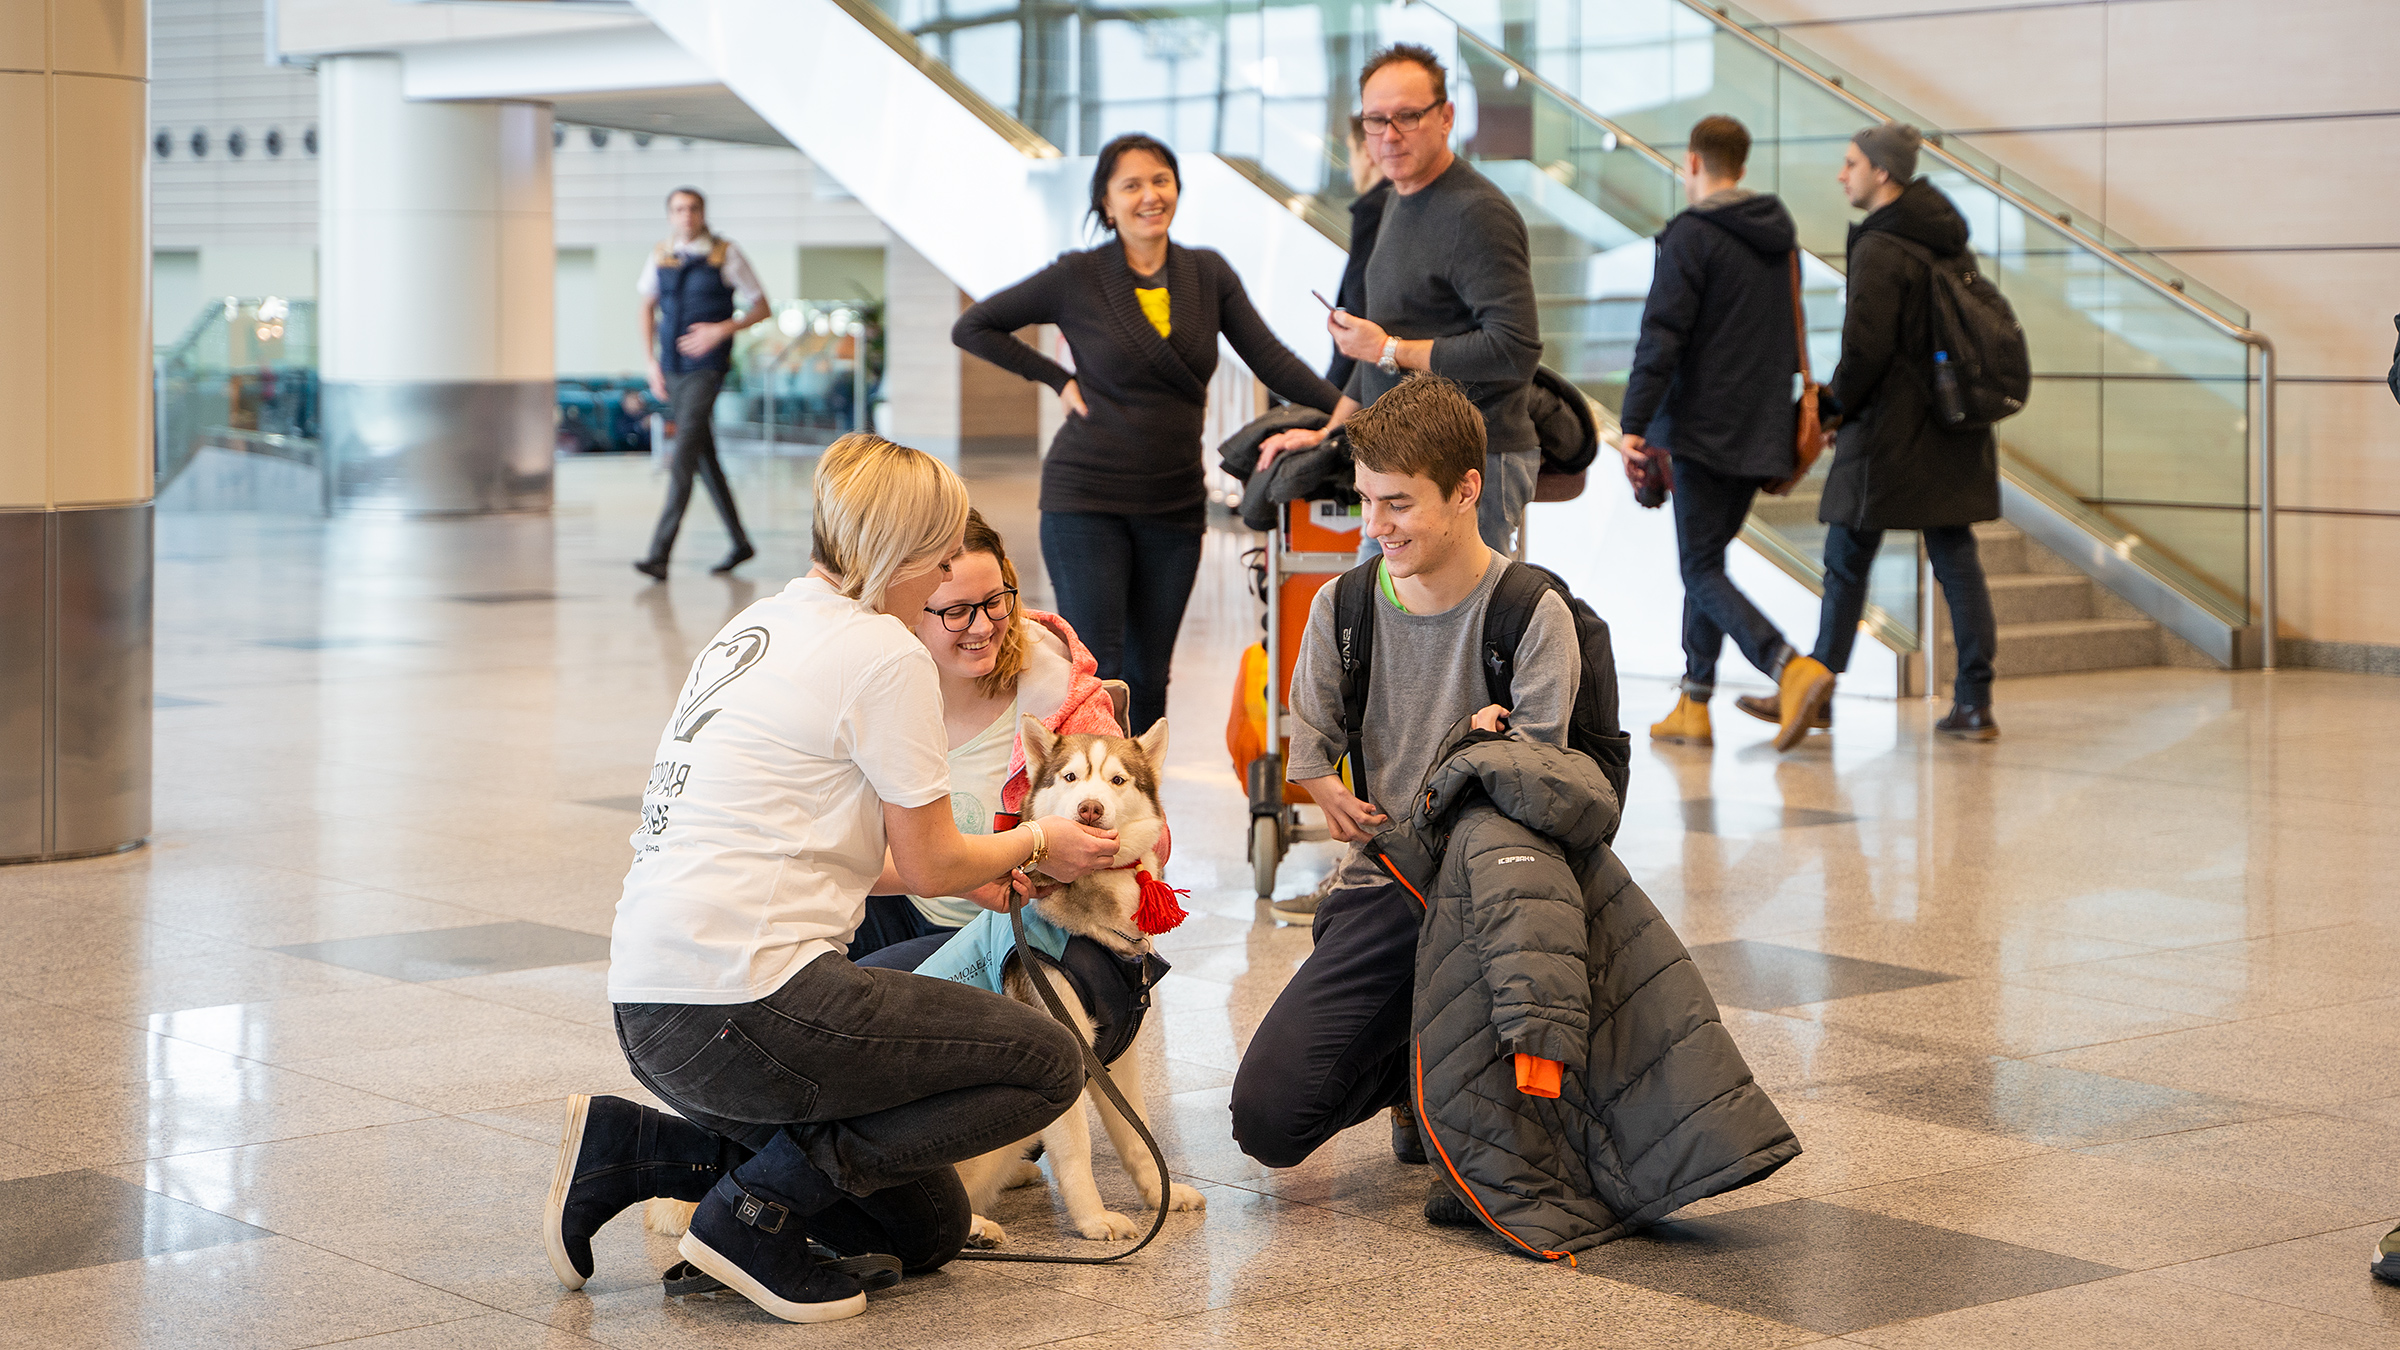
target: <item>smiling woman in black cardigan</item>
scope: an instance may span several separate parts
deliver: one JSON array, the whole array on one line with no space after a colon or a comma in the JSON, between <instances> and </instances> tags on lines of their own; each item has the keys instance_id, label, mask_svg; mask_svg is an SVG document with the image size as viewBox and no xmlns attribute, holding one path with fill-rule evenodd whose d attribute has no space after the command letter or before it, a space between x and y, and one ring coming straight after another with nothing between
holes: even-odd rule
<instances>
[{"instance_id":1,"label":"smiling woman in black cardigan","mask_svg":"<svg viewBox=\"0 0 2400 1350\"><path fill-rule=\"evenodd\" d=\"M1058 392L1067 414L1045 460L1040 495L1042 550L1061 613L1094 654L1101 678L1124 678L1131 687L1130 735L1163 716L1175 637L1197 572L1206 517L1201 442L1207 385L1217 366L1220 334L1269 388L1291 401L1331 413L1341 396L1279 341L1257 315L1231 266L1212 250L1183 248L1167 238L1181 185L1176 158L1164 144L1138 132L1113 139L1100 153L1091 188L1092 217L1117 237L1092 249L1071 254L965 311L952 331L958 347ZM1011 335L1036 323L1057 325L1074 355L1073 375Z\"/></svg>"}]
</instances>

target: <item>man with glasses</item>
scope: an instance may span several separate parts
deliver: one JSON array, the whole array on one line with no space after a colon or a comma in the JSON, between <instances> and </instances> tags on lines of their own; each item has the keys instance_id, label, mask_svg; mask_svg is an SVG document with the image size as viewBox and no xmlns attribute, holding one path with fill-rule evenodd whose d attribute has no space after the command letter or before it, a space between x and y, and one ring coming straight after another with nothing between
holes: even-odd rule
<instances>
[{"instance_id":1,"label":"man with glasses","mask_svg":"<svg viewBox=\"0 0 2400 1350\"><path fill-rule=\"evenodd\" d=\"M1446 70L1431 49L1403 42L1376 52L1361 71L1361 123L1367 150L1393 188L1366 266L1363 314L1336 309L1327 324L1338 350L1358 363L1326 430L1284 432L1262 446L1261 468L1281 450L1312 446L1359 407L1372 403L1410 372L1428 371L1459 383L1482 416L1487 428L1487 458L1477 526L1486 545L1511 554L1539 469L1539 443L1527 405L1527 389L1542 352L1525 223L1505 194L1450 149L1456 111L1448 98Z\"/></svg>"}]
</instances>

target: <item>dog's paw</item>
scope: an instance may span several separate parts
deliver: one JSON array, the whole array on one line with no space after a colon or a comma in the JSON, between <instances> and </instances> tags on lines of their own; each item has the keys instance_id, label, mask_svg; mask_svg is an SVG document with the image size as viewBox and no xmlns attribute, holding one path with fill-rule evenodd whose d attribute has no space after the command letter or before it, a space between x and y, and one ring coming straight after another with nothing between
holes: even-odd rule
<instances>
[{"instance_id":1,"label":"dog's paw","mask_svg":"<svg viewBox=\"0 0 2400 1350\"><path fill-rule=\"evenodd\" d=\"M1193 1187L1179 1183L1171 1183L1168 1189L1166 1208L1172 1211L1194 1211L1206 1209L1206 1198ZM1145 1208L1155 1209L1159 1207L1159 1197L1154 1193L1145 1193Z\"/></svg>"},{"instance_id":2,"label":"dog's paw","mask_svg":"<svg viewBox=\"0 0 2400 1350\"><path fill-rule=\"evenodd\" d=\"M680 1237L688 1231L692 1217L697 1207L696 1203L661 1197L648 1199L644 1207L643 1224L647 1231L671 1237Z\"/></svg>"},{"instance_id":3,"label":"dog's paw","mask_svg":"<svg viewBox=\"0 0 2400 1350\"><path fill-rule=\"evenodd\" d=\"M1097 1241L1127 1239L1138 1237L1141 1231L1129 1218L1116 1212L1104 1210L1078 1223L1078 1231L1084 1238Z\"/></svg>"},{"instance_id":4,"label":"dog's paw","mask_svg":"<svg viewBox=\"0 0 2400 1350\"><path fill-rule=\"evenodd\" d=\"M1022 1160L1012 1165L1014 1169L1003 1184L1003 1189L1012 1189L1043 1184L1046 1180L1045 1175L1038 1164L1030 1160Z\"/></svg>"},{"instance_id":5,"label":"dog's paw","mask_svg":"<svg viewBox=\"0 0 2400 1350\"><path fill-rule=\"evenodd\" d=\"M977 1249L988 1249L1000 1246L1005 1240L1005 1232L999 1224L979 1215L972 1217L966 1246Z\"/></svg>"}]
</instances>

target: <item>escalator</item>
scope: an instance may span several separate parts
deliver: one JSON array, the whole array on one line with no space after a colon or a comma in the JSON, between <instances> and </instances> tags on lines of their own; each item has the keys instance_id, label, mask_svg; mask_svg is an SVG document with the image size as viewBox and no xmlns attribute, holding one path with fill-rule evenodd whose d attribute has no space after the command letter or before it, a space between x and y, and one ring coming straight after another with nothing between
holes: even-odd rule
<instances>
[{"instance_id":1,"label":"escalator","mask_svg":"<svg viewBox=\"0 0 2400 1350\"><path fill-rule=\"evenodd\" d=\"M1080 231L1089 158L1110 136L1137 129L1159 135L1182 152L1186 184L1177 237L1227 254L1270 324L1305 358L1325 353L1321 312L1307 294L1340 274L1350 195L1344 132L1363 58L1391 41L1424 42L1450 64L1459 151L1515 200L1531 232L1546 359L1607 411L1621 400L1657 231L1683 203L1675 170L1687 126L1708 111L1740 116L1756 136L1749 185L1782 194L1800 223L1811 364L1826 373L1838 356L1847 207L1832 180L1849 134L1879 115L1909 116L1740 14L1676 0L1510 0L1452 14L1432 3L1363 6L1257 0L1118 8L1053 0L635 0L651 19L970 294L986 294L1091 239ZM1969 217L1977 250L2026 323L2039 378L2028 412L2002 425L2009 520L2224 665L2254 661L2247 443L2253 375L2241 311L2123 241L2093 235L2003 168L1934 138L1925 169ZM1812 483L1762 506L1743 536L1803 600L1821 585ZM1867 630L1894 653L1916 652L1922 598L1914 536L1894 531L1879 558ZM1582 503L1543 509L1537 554L1561 519L1581 519L1578 538L1598 534L1615 490L1601 486Z\"/></svg>"}]
</instances>

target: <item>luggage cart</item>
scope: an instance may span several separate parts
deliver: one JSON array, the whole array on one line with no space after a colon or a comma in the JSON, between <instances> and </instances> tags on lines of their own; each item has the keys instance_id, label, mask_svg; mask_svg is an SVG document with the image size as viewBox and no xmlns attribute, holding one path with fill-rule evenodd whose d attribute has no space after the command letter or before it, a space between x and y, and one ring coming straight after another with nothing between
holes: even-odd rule
<instances>
[{"instance_id":1,"label":"luggage cart","mask_svg":"<svg viewBox=\"0 0 2400 1350\"><path fill-rule=\"evenodd\" d=\"M1305 790L1286 782L1284 769L1290 680L1311 604L1318 590L1357 563L1362 518L1355 496L1347 495L1288 503L1280 528L1272 532L1252 569L1255 595L1263 602L1265 634L1264 733L1260 752L1243 767L1250 812L1250 853L1257 896L1272 897L1278 865L1294 842L1331 838L1324 824L1302 824L1298 807L1311 802Z\"/></svg>"}]
</instances>

